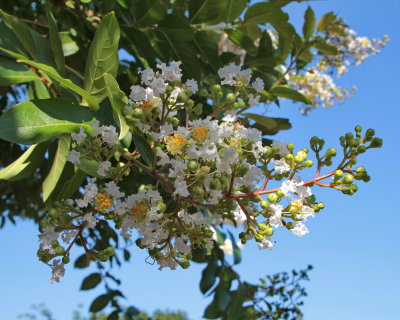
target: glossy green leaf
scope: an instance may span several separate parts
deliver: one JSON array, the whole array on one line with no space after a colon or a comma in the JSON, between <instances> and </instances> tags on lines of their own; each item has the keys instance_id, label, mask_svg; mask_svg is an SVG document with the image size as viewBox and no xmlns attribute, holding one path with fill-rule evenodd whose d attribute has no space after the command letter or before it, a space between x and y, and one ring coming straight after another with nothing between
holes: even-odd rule
<instances>
[{"instance_id":1,"label":"glossy green leaf","mask_svg":"<svg viewBox=\"0 0 400 320\"><path fill-rule=\"evenodd\" d=\"M332 45L330 45L326 43L316 43L312 45L314 46L313 47L317 49L323 53L327 55L337 55L338 53L338 51L336 47Z\"/></svg>"},{"instance_id":2,"label":"glossy green leaf","mask_svg":"<svg viewBox=\"0 0 400 320\"><path fill-rule=\"evenodd\" d=\"M49 173L43 182L42 186L43 190L43 200L46 201L53 192L64 169L67 158L69 151L70 146L71 138L70 134L64 134L60 136L57 150L53 162L52 166Z\"/></svg>"},{"instance_id":3,"label":"glossy green leaf","mask_svg":"<svg viewBox=\"0 0 400 320\"><path fill-rule=\"evenodd\" d=\"M226 288L221 280L216 290L215 298L214 298L216 301L218 310L223 312L224 311L225 311L229 304L231 300L231 296L229 292L229 288Z\"/></svg>"},{"instance_id":4,"label":"glossy green leaf","mask_svg":"<svg viewBox=\"0 0 400 320\"><path fill-rule=\"evenodd\" d=\"M156 24L164 18L167 13L168 8L164 1L160 0L140 0L134 8L133 13L136 18L136 23L143 25L149 25Z\"/></svg>"},{"instance_id":5,"label":"glossy green leaf","mask_svg":"<svg viewBox=\"0 0 400 320\"><path fill-rule=\"evenodd\" d=\"M257 47L254 45L254 41L241 31L238 29L224 29L225 33L227 34L229 39L234 43L240 47L246 50L247 53L251 55L255 55L257 51Z\"/></svg>"},{"instance_id":6,"label":"glossy green leaf","mask_svg":"<svg viewBox=\"0 0 400 320\"><path fill-rule=\"evenodd\" d=\"M59 197L61 199L68 199L72 197L79 187L83 182L87 176L87 174L78 168L74 167L75 170L71 178L67 181L63 187Z\"/></svg>"},{"instance_id":7,"label":"glossy green leaf","mask_svg":"<svg viewBox=\"0 0 400 320\"><path fill-rule=\"evenodd\" d=\"M103 310L111 300L111 296L107 294L103 294L103 295L98 296L92 303L89 309L90 312L97 312Z\"/></svg>"},{"instance_id":8,"label":"glossy green leaf","mask_svg":"<svg viewBox=\"0 0 400 320\"><path fill-rule=\"evenodd\" d=\"M226 1L204 0L191 0L189 3L189 17L190 23L195 24L205 23L211 21L215 20L226 8Z\"/></svg>"},{"instance_id":9,"label":"glossy green leaf","mask_svg":"<svg viewBox=\"0 0 400 320\"><path fill-rule=\"evenodd\" d=\"M101 281L101 275L99 273L95 273L91 274L83 279L80 290L89 290L95 288Z\"/></svg>"},{"instance_id":10,"label":"glossy green leaf","mask_svg":"<svg viewBox=\"0 0 400 320\"><path fill-rule=\"evenodd\" d=\"M330 12L326 14L318 21L317 28L318 32L326 31L327 28L335 21L337 17L336 16L333 12Z\"/></svg>"},{"instance_id":11,"label":"glossy green leaf","mask_svg":"<svg viewBox=\"0 0 400 320\"><path fill-rule=\"evenodd\" d=\"M54 55L54 59L57 67L57 70L63 75L65 71L65 59L63 51L62 43L58 32L57 23L50 9L50 5L49 0L45 0L46 13L49 29L50 40L50 44L52 51Z\"/></svg>"},{"instance_id":12,"label":"glossy green leaf","mask_svg":"<svg viewBox=\"0 0 400 320\"><path fill-rule=\"evenodd\" d=\"M215 73L220 67L221 63L218 50L218 46L217 42L213 40L208 32L204 31L197 31L193 40L196 50L201 56L202 60L208 63L212 67Z\"/></svg>"},{"instance_id":13,"label":"glossy green leaf","mask_svg":"<svg viewBox=\"0 0 400 320\"><path fill-rule=\"evenodd\" d=\"M282 118L270 118L275 122L275 126L270 126L268 127L258 123L253 124L251 127L255 128L261 131L263 136L264 135L273 135L277 133L282 130L287 130L291 128L292 127L288 119Z\"/></svg>"},{"instance_id":14,"label":"glossy green leaf","mask_svg":"<svg viewBox=\"0 0 400 320\"><path fill-rule=\"evenodd\" d=\"M245 62L248 65L254 67L272 68L276 65L276 60L274 56L274 50L271 39L268 32L264 31L259 43L258 48L256 55L252 56L246 55Z\"/></svg>"},{"instance_id":15,"label":"glossy green leaf","mask_svg":"<svg viewBox=\"0 0 400 320\"><path fill-rule=\"evenodd\" d=\"M89 128L89 122L94 118L88 110L77 105L68 100L56 98L50 99L30 100L17 104L6 111L0 118L0 138L11 142L28 145L37 143L51 139L64 133L76 131L82 126Z\"/></svg>"},{"instance_id":16,"label":"glossy green leaf","mask_svg":"<svg viewBox=\"0 0 400 320\"><path fill-rule=\"evenodd\" d=\"M118 44L120 36L120 31L117 19L116 18L114 12L112 12L104 16L96 32L90 47L86 63L83 88L95 97L94 98L100 103L106 96L106 89L104 86L103 76L105 73L109 73L115 77L117 73L119 64L118 49Z\"/></svg>"},{"instance_id":17,"label":"glossy green leaf","mask_svg":"<svg viewBox=\"0 0 400 320\"><path fill-rule=\"evenodd\" d=\"M204 294L209 291L216 281L216 277L218 269L217 261L213 259L209 262L207 266L202 272L202 277L200 283L200 289L203 294Z\"/></svg>"},{"instance_id":18,"label":"glossy green leaf","mask_svg":"<svg viewBox=\"0 0 400 320\"><path fill-rule=\"evenodd\" d=\"M99 162L95 160L82 158L81 157L79 165L78 163L77 166L77 167L88 175L92 177L100 178L104 178L97 173L99 166Z\"/></svg>"},{"instance_id":19,"label":"glossy green leaf","mask_svg":"<svg viewBox=\"0 0 400 320\"><path fill-rule=\"evenodd\" d=\"M62 49L65 57L70 56L74 54L79 51L79 48L77 44L72 38L69 32L59 32L59 36L61 40L62 45Z\"/></svg>"},{"instance_id":20,"label":"glossy green leaf","mask_svg":"<svg viewBox=\"0 0 400 320\"><path fill-rule=\"evenodd\" d=\"M13 31L4 24L5 23L0 22L0 35L1 33L0 42L0 48L4 49L0 52L0 54L13 57L19 59L23 58L27 59L28 58L23 48L23 46ZM3 54L7 52L10 52L6 54Z\"/></svg>"},{"instance_id":21,"label":"glossy green leaf","mask_svg":"<svg viewBox=\"0 0 400 320\"><path fill-rule=\"evenodd\" d=\"M26 60L18 60L18 61L32 66L40 70L46 75L52 79L56 81L63 87L71 90L82 96L84 103L86 103L94 110L98 110L99 106L95 98L88 92L80 87L76 85L69 79L64 78L52 67L47 65Z\"/></svg>"},{"instance_id":22,"label":"glossy green leaf","mask_svg":"<svg viewBox=\"0 0 400 320\"><path fill-rule=\"evenodd\" d=\"M219 0L224 3L225 9L226 10L222 10L216 18L209 22L207 23L211 25L217 24L222 22L227 23L229 23L233 21L241 15L247 4L247 0Z\"/></svg>"},{"instance_id":23,"label":"glossy green leaf","mask_svg":"<svg viewBox=\"0 0 400 320\"><path fill-rule=\"evenodd\" d=\"M50 93L47 87L42 81L38 80L34 81L32 85L33 85L35 96L38 99L47 99L51 98Z\"/></svg>"},{"instance_id":24,"label":"glossy green leaf","mask_svg":"<svg viewBox=\"0 0 400 320\"><path fill-rule=\"evenodd\" d=\"M137 134L133 134L133 140L136 147L140 154L140 155L149 166L152 166L153 160L153 152L149 144L146 139Z\"/></svg>"},{"instance_id":25,"label":"glossy green leaf","mask_svg":"<svg viewBox=\"0 0 400 320\"><path fill-rule=\"evenodd\" d=\"M257 122L258 123L267 128L272 128L276 126L278 124L272 118L264 116L258 114L248 113L243 113L242 115Z\"/></svg>"},{"instance_id":26,"label":"glossy green leaf","mask_svg":"<svg viewBox=\"0 0 400 320\"><path fill-rule=\"evenodd\" d=\"M39 79L38 75L34 72L26 67L15 61L4 57L0 57L0 86L7 86L21 83L28 82Z\"/></svg>"},{"instance_id":27,"label":"glossy green leaf","mask_svg":"<svg viewBox=\"0 0 400 320\"><path fill-rule=\"evenodd\" d=\"M274 96L291 99L292 100L302 102L311 105L312 101L301 93L295 90L288 87L276 87L270 91Z\"/></svg>"},{"instance_id":28,"label":"glossy green leaf","mask_svg":"<svg viewBox=\"0 0 400 320\"><path fill-rule=\"evenodd\" d=\"M229 305L227 309L227 318L231 320L239 320L243 319L242 314L243 304L246 298L249 298L246 294L245 288L243 284L239 283L237 288L236 290L232 292L232 298Z\"/></svg>"},{"instance_id":29,"label":"glossy green leaf","mask_svg":"<svg viewBox=\"0 0 400 320\"><path fill-rule=\"evenodd\" d=\"M308 7L305 13L304 17L303 34L306 39L308 39L313 36L315 29L316 22L316 18L314 12L311 8L312 7Z\"/></svg>"},{"instance_id":30,"label":"glossy green leaf","mask_svg":"<svg viewBox=\"0 0 400 320\"><path fill-rule=\"evenodd\" d=\"M179 38L186 41L191 41L194 37L194 31L191 27L187 20L177 15L170 14L165 16L165 18L159 23L159 27L166 33Z\"/></svg>"},{"instance_id":31,"label":"glossy green leaf","mask_svg":"<svg viewBox=\"0 0 400 320\"><path fill-rule=\"evenodd\" d=\"M16 160L12 163L6 167L0 170L0 180L5 180L12 181L21 179L31 175L34 171L39 165L44 158L44 155L47 149L48 143L44 142L32 146L28 149Z\"/></svg>"},{"instance_id":32,"label":"glossy green leaf","mask_svg":"<svg viewBox=\"0 0 400 320\"><path fill-rule=\"evenodd\" d=\"M108 73L104 75L105 86L107 90L107 95L109 99L114 112L118 120L118 124L120 129L119 138L120 140L124 138L129 131L129 127L126 122L122 114L122 108L127 105L128 99L124 93L120 90L118 84L116 80L112 75Z\"/></svg>"}]
</instances>

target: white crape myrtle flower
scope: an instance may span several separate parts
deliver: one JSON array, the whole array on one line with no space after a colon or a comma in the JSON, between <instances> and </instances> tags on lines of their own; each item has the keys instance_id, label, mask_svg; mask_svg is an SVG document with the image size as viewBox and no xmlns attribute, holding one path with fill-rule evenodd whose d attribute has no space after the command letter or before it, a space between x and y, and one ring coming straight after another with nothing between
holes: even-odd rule
<instances>
[{"instance_id":1,"label":"white crape myrtle flower","mask_svg":"<svg viewBox=\"0 0 400 320\"><path fill-rule=\"evenodd\" d=\"M294 221L293 224L293 228L290 230L291 232L299 237L305 236L304 235L309 233L309 231L308 229L302 222L298 221Z\"/></svg>"},{"instance_id":2,"label":"white crape myrtle flower","mask_svg":"<svg viewBox=\"0 0 400 320\"><path fill-rule=\"evenodd\" d=\"M276 228L282 227L282 223L281 219L282 215L283 207L282 205L272 204L271 204L268 209L271 214L271 216L269 219L269 221L270 225Z\"/></svg>"},{"instance_id":3,"label":"white crape myrtle flower","mask_svg":"<svg viewBox=\"0 0 400 320\"><path fill-rule=\"evenodd\" d=\"M233 86L237 84L237 81L240 81L242 85L247 85L250 81L251 73L251 69L249 69L241 70L241 66L239 65L235 65L233 62L223 67L218 70L218 74L221 79L223 79L221 82L222 85L226 85L225 84Z\"/></svg>"},{"instance_id":4,"label":"white crape myrtle flower","mask_svg":"<svg viewBox=\"0 0 400 320\"><path fill-rule=\"evenodd\" d=\"M283 158L279 160L275 160L274 163L275 172L278 174L282 174L290 171L290 165L286 163L285 159Z\"/></svg>"},{"instance_id":5,"label":"white crape myrtle flower","mask_svg":"<svg viewBox=\"0 0 400 320\"><path fill-rule=\"evenodd\" d=\"M273 250L271 249L275 246L275 242L272 241L269 236L265 236L261 243L258 244L259 250L268 249Z\"/></svg>"},{"instance_id":6,"label":"white crape myrtle flower","mask_svg":"<svg viewBox=\"0 0 400 320\"><path fill-rule=\"evenodd\" d=\"M107 183L106 182L104 190L105 188L106 193L110 194L114 199L118 199L125 196L125 193L120 191L119 187L118 187L114 181L111 181Z\"/></svg>"},{"instance_id":7,"label":"white crape myrtle flower","mask_svg":"<svg viewBox=\"0 0 400 320\"><path fill-rule=\"evenodd\" d=\"M194 94L198 92L198 85L197 81L193 79L188 79L190 80L187 80L185 84L188 89L192 91L193 95Z\"/></svg>"},{"instance_id":8,"label":"white crape myrtle flower","mask_svg":"<svg viewBox=\"0 0 400 320\"><path fill-rule=\"evenodd\" d=\"M306 198L312 195L312 192L310 187L301 185L302 186L298 186L296 190L296 194L302 199Z\"/></svg>"},{"instance_id":9,"label":"white crape myrtle flower","mask_svg":"<svg viewBox=\"0 0 400 320\"><path fill-rule=\"evenodd\" d=\"M74 141L79 145L84 141L87 136L83 128L81 126L79 132L80 133L71 133L71 136Z\"/></svg>"},{"instance_id":10,"label":"white crape myrtle flower","mask_svg":"<svg viewBox=\"0 0 400 320\"><path fill-rule=\"evenodd\" d=\"M66 160L76 165L79 164L80 164L80 156L81 156L80 152L79 152L75 150L70 150Z\"/></svg>"},{"instance_id":11,"label":"white crape myrtle flower","mask_svg":"<svg viewBox=\"0 0 400 320\"><path fill-rule=\"evenodd\" d=\"M311 216L311 217L315 217L315 211L311 207L304 205L303 205L300 212L301 215L300 216L303 221L307 221L307 218Z\"/></svg>"},{"instance_id":12,"label":"white crape myrtle flower","mask_svg":"<svg viewBox=\"0 0 400 320\"><path fill-rule=\"evenodd\" d=\"M183 254L187 254L191 252L191 248L190 245L186 244L186 241L188 241L188 238L184 236L182 237L178 237L175 239L174 246L175 251L179 252Z\"/></svg>"},{"instance_id":13,"label":"white crape myrtle flower","mask_svg":"<svg viewBox=\"0 0 400 320\"><path fill-rule=\"evenodd\" d=\"M44 231L38 236L40 241L40 249L43 250L50 250L50 252L53 252L54 251L51 246L51 242L58 239L59 235L59 233L54 231L54 227L46 227L42 230Z\"/></svg>"},{"instance_id":14,"label":"white crape myrtle flower","mask_svg":"<svg viewBox=\"0 0 400 320\"><path fill-rule=\"evenodd\" d=\"M259 93L261 93L264 89L264 81L260 78L256 78L253 82L251 86Z\"/></svg>"},{"instance_id":15,"label":"white crape myrtle flower","mask_svg":"<svg viewBox=\"0 0 400 320\"><path fill-rule=\"evenodd\" d=\"M290 192L293 193L297 193L300 187L303 186L304 182L299 178L301 177L297 177L296 179L289 180L285 180L282 184L280 189L285 196L288 197L290 196Z\"/></svg>"},{"instance_id":16,"label":"white crape myrtle flower","mask_svg":"<svg viewBox=\"0 0 400 320\"><path fill-rule=\"evenodd\" d=\"M241 179L241 181L243 185L251 187L255 187L256 184L259 183L264 176L263 171L258 167L254 165L251 165L249 169Z\"/></svg>"},{"instance_id":17,"label":"white crape myrtle flower","mask_svg":"<svg viewBox=\"0 0 400 320\"><path fill-rule=\"evenodd\" d=\"M157 67L162 70L162 74L161 74L163 78L164 79L168 81L180 81L182 76L182 71L181 73L180 65L183 63L180 61L172 61L168 67L165 63L157 64Z\"/></svg>"},{"instance_id":18,"label":"white crape myrtle flower","mask_svg":"<svg viewBox=\"0 0 400 320\"><path fill-rule=\"evenodd\" d=\"M93 228L97 225L98 221L94 215L90 213L88 213L84 215L82 219L82 222L86 223L88 228Z\"/></svg>"},{"instance_id":19,"label":"white crape myrtle flower","mask_svg":"<svg viewBox=\"0 0 400 320\"><path fill-rule=\"evenodd\" d=\"M259 104L259 102L260 96L255 96L251 93L249 94L248 95L249 102L249 107L253 107Z\"/></svg>"},{"instance_id":20,"label":"white crape myrtle flower","mask_svg":"<svg viewBox=\"0 0 400 320\"><path fill-rule=\"evenodd\" d=\"M137 85L135 85L131 87L131 92L129 98L134 102L140 102L146 100L147 100L148 97L146 89L141 86Z\"/></svg>"},{"instance_id":21,"label":"white crape myrtle flower","mask_svg":"<svg viewBox=\"0 0 400 320\"><path fill-rule=\"evenodd\" d=\"M162 125L161 125L158 133L154 132L151 133L154 140L158 140L162 139L166 136L168 136L174 133L174 129L172 125L173 124L167 123Z\"/></svg>"},{"instance_id":22,"label":"white crape myrtle flower","mask_svg":"<svg viewBox=\"0 0 400 320\"><path fill-rule=\"evenodd\" d=\"M72 239L77 235L78 231L76 230L69 230L71 231L66 230L61 233L61 238L64 243L69 244Z\"/></svg>"},{"instance_id":23,"label":"white crape myrtle flower","mask_svg":"<svg viewBox=\"0 0 400 320\"><path fill-rule=\"evenodd\" d=\"M141 77L142 83L148 86L150 86L150 84L153 79L155 75L154 71L150 67L146 68L142 71L139 72L142 74Z\"/></svg>"},{"instance_id":24,"label":"white crape myrtle flower","mask_svg":"<svg viewBox=\"0 0 400 320\"><path fill-rule=\"evenodd\" d=\"M100 162L99 165L98 169L97 171L98 175L102 176L106 176L108 174L106 173L111 166L111 162L107 160L107 161Z\"/></svg>"},{"instance_id":25,"label":"white crape myrtle flower","mask_svg":"<svg viewBox=\"0 0 400 320\"><path fill-rule=\"evenodd\" d=\"M163 166L170 163L171 161L169 157L165 152L161 151L157 151L156 153L157 157L161 158L157 161L157 163L158 165Z\"/></svg>"},{"instance_id":26,"label":"white crape myrtle flower","mask_svg":"<svg viewBox=\"0 0 400 320\"><path fill-rule=\"evenodd\" d=\"M65 275L65 271L64 264L60 262L62 261L59 259L57 259L53 260L53 265L50 265L52 269L52 276L50 281L52 284L55 280L55 282L59 282L60 278L64 276Z\"/></svg>"},{"instance_id":27,"label":"white crape myrtle flower","mask_svg":"<svg viewBox=\"0 0 400 320\"><path fill-rule=\"evenodd\" d=\"M118 134L115 127L113 126L102 126L103 128L103 134L102 141L106 143L111 147L119 141Z\"/></svg>"},{"instance_id":28,"label":"white crape myrtle flower","mask_svg":"<svg viewBox=\"0 0 400 320\"><path fill-rule=\"evenodd\" d=\"M190 194L188 190L188 187L185 180L183 178L179 177L175 180L174 184L175 190L173 194L175 195L179 195L183 197L188 197Z\"/></svg>"},{"instance_id":29,"label":"white crape myrtle flower","mask_svg":"<svg viewBox=\"0 0 400 320\"><path fill-rule=\"evenodd\" d=\"M83 198L75 201L78 207L81 208L87 207L90 202L97 197L98 192L98 188L95 184L94 186L95 180L96 179L91 179L91 184L86 185L84 191Z\"/></svg>"},{"instance_id":30,"label":"white crape myrtle flower","mask_svg":"<svg viewBox=\"0 0 400 320\"><path fill-rule=\"evenodd\" d=\"M235 110L229 110L224 113L224 118L223 116L222 121L230 123L235 123L233 122L237 121L237 115Z\"/></svg>"}]
</instances>

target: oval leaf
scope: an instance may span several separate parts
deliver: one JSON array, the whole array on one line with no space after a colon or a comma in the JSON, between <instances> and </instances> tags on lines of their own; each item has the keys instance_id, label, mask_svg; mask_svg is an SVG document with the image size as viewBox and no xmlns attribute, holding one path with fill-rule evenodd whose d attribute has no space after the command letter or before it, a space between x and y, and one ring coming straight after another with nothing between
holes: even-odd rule
<instances>
[{"instance_id":1,"label":"oval leaf","mask_svg":"<svg viewBox=\"0 0 400 320\"><path fill-rule=\"evenodd\" d=\"M307 97L301 93L295 90L288 87L276 87L270 91L274 96L291 99L292 100L302 102L311 105L312 101Z\"/></svg>"},{"instance_id":2,"label":"oval leaf","mask_svg":"<svg viewBox=\"0 0 400 320\"><path fill-rule=\"evenodd\" d=\"M2 57L0 57L0 86L7 86L31 81L36 80L40 80L37 74L31 70L13 60Z\"/></svg>"},{"instance_id":3,"label":"oval leaf","mask_svg":"<svg viewBox=\"0 0 400 320\"><path fill-rule=\"evenodd\" d=\"M82 126L90 129L88 122L92 120L93 116L87 109L75 104L68 100L55 98L45 99L25 101L14 106L7 110L0 118L0 138L11 142L28 145L34 144L51 139L63 133L72 132L77 130Z\"/></svg>"},{"instance_id":4,"label":"oval leaf","mask_svg":"<svg viewBox=\"0 0 400 320\"><path fill-rule=\"evenodd\" d=\"M97 297L92 303L89 310L91 311L89 312L96 312L100 311L106 307L110 300L111 296L107 294L105 294Z\"/></svg>"},{"instance_id":5,"label":"oval leaf","mask_svg":"<svg viewBox=\"0 0 400 320\"><path fill-rule=\"evenodd\" d=\"M89 290L95 288L101 281L101 275L98 273L94 273L83 279L82 284L80 290Z\"/></svg>"}]
</instances>

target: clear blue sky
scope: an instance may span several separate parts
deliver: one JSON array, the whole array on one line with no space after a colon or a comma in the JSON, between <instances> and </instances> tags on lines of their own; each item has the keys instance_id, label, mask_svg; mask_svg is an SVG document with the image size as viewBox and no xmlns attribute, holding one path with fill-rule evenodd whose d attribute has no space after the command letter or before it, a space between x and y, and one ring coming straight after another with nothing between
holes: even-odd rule
<instances>
[{"instance_id":1,"label":"clear blue sky","mask_svg":"<svg viewBox=\"0 0 400 320\"><path fill-rule=\"evenodd\" d=\"M329 0L309 2L319 16L331 9L345 18L347 23L361 35L377 38L387 33L392 40L381 54L371 58L360 67L354 67L339 83L343 85L357 85L358 91L355 98L329 109L318 109L308 116L301 116L294 105L284 102L280 111L273 107L270 116L290 117L294 129L280 134L275 138L295 143L299 147L307 144L310 136L317 135L324 137L333 146L338 146L337 138L357 124L367 127L373 127L384 140L384 148L371 153L360 162L366 167L372 177L371 183L361 185L359 193L351 198L327 189L319 193L319 198L327 204L327 208L308 224L311 233L300 239L286 232L278 233L275 238L279 244L271 251L258 251L255 244L249 243L243 251L244 261L238 268L244 279L256 281L260 277L270 273L304 267L309 263L316 267L307 286L309 295L304 306L305 320L356 320L399 320L398 312L400 256L398 246L400 220L398 207L397 160L399 156L399 128L400 108L399 102L400 82L399 52L400 2L396 0L375 1L369 0ZM71 319L73 311L80 302L87 307L91 300L99 294L99 290L84 292L78 291L83 277L89 274L88 270L75 270L69 267L65 277L60 284L49 284L50 269L36 260L37 230L30 222L20 222L16 228L8 224L0 233L0 248L2 256L0 267L0 319L17 319L17 315L28 311L31 304L43 302L53 311L59 320ZM188 270L160 271L144 262L146 255L137 248L132 248L132 263L124 265L117 273L123 279L122 290L128 298L127 305L132 304L149 311L158 308L181 309L187 311L191 319L200 319L208 300L202 297L198 289L201 267L194 266ZM293 4L289 10L294 24L300 24L306 4Z\"/></svg>"}]
</instances>

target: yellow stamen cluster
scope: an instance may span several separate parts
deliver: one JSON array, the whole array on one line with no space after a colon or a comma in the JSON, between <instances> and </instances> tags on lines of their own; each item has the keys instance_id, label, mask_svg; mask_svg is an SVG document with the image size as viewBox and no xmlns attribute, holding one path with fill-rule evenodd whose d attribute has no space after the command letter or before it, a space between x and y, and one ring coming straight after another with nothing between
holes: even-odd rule
<instances>
[{"instance_id":1,"label":"yellow stamen cluster","mask_svg":"<svg viewBox=\"0 0 400 320\"><path fill-rule=\"evenodd\" d=\"M112 199L111 199L109 194L107 193L98 193L97 198L94 203L95 207L96 210L100 212L104 213L112 207Z\"/></svg>"},{"instance_id":2,"label":"yellow stamen cluster","mask_svg":"<svg viewBox=\"0 0 400 320\"><path fill-rule=\"evenodd\" d=\"M144 201L140 202L137 201L133 207L131 209L131 214L137 219L141 220L144 218L145 218L147 212L149 208L149 207Z\"/></svg>"},{"instance_id":3,"label":"yellow stamen cluster","mask_svg":"<svg viewBox=\"0 0 400 320\"><path fill-rule=\"evenodd\" d=\"M155 102L153 101L143 101L138 107L144 111L150 111L154 108L155 104Z\"/></svg>"},{"instance_id":4,"label":"yellow stamen cluster","mask_svg":"<svg viewBox=\"0 0 400 320\"><path fill-rule=\"evenodd\" d=\"M183 135L179 134L174 134L173 136L169 136L165 137L165 140L167 145L167 149L174 155L181 152L188 142Z\"/></svg>"},{"instance_id":5,"label":"yellow stamen cluster","mask_svg":"<svg viewBox=\"0 0 400 320\"><path fill-rule=\"evenodd\" d=\"M209 130L208 128L204 127L201 127L193 129L192 134L193 139L197 142L199 143L203 143L207 138L207 134Z\"/></svg>"}]
</instances>

